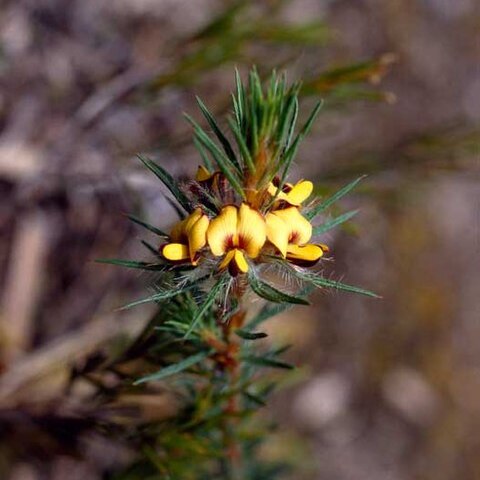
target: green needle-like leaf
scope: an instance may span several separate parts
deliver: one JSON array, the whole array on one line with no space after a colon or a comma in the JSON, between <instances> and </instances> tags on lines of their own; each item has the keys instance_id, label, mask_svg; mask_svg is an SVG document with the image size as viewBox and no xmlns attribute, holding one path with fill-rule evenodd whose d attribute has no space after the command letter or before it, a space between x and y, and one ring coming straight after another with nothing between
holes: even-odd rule
<instances>
[{"instance_id":1,"label":"green needle-like leaf","mask_svg":"<svg viewBox=\"0 0 480 480\"><path fill-rule=\"evenodd\" d=\"M324 233L349 220L357 214L359 210L354 210L345 213L325 222L321 225L314 227L312 234L315 235L319 235Z\"/></svg>"},{"instance_id":2,"label":"green needle-like leaf","mask_svg":"<svg viewBox=\"0 0 480 480\"><path fill-rule=\"evenodd\" d=\"M193 289L197 287L197 283L191 283L184 286L175 286L174 288L156 293L150 296L143 299L138 300L123 306L120 310L128 309L141 304L162 301L176 296L182 293Z\"/></svg>"},{"instance_id":3,"label":"green needle-like leaf","mask_svg":"<svg viewBox=\"0 0 480 480\"><path fill-rule=\"evenodd\" d=\"M152 271L159 271L165 269L165 265L154 264L145 262L135 261L120 259L98 259L94 262L99 263L114 265L129 268L138 269Z\"/></svg>"},{"instance_id":4,"label":"green needle-like leaf","mask_svg":"<svg viewBox=\"0 0 480 480\"><path fill-rule=\"evenodd\" d=\"M221 289L223 288L225 282L225 278L223 275L212 288L209 292L202 306L196 313L184 337L185 339L188 338L191 333L195 327L205 314L212 305Z\"/></svg>"},{"instance_id":5,"label":"green needle-like leaf","mask_svg":"<svg viewBox=\"0 0 480 480\"><path fill-rule=\"evenodd\" d=\"M208 155L203 146L197 138L194 138L193 141L195 146L199 152L203 162L205 166L209 172L213 172L215 169L212 162L208 156Z\"/></svg>"},{"instance_id":6,"label":"green needle-like leaf","mask_svg":"<svg viewBox=\"0 0 480 480\"><path fill-rule=\"evenodd\" d=\"M201 99L197 95L196 99L199 106L204 116L208 122L210 126L222 145L225 152L228 157L235 166L240 173L242 171L240 164L239 164L234 151L229 141L225 136L221 130L215 119Z\"/></svg>"},{"instance_id":7,"label":"green needle-like leaf","mask_svg":"<svg viewBox=\"0 0 480 480\"><path fill-rule=\"evenodd\" d=\"M177 363L168 366L155 373L145 376L141 378L134 382L134 385L136 385L151 381L157 381L184 371L197 364L208 357L210 353L209 351L203 351L191 356L186 358Z\"/></svg>"},{"instance_id":8,"label":"green needle-like leaf","mask_svg":"<svg viewBox=\"0 0 480 480\"><path fill-rule=\"evenodd\" d=\"M167 234L161 230L154 226L132 215L128 214L127 217L128 218L133 222L143 227L159 236L164 237L168 237L168 234Z\"/></svg>"},{"instance_id":9,"label":"green needle-like leaf","mask_svg":"<svg viewBox=\"0 0 480 480\"><path fill-rule=\"evenodd\" d=\"M263 407L267 405L265 401L260 397L259 396L247 391L243 391L242 393L247 399L260 406Z\"/></svg>"},{"instance_id":10,"label":"green needle-like leaf","mask_svg":"<svg viewBox=\"0 0 480 480\"><path fill-rule=\"evenodd\" d=\"M359 287L354 286L346 284L336 281L324 278L314 274L304 275L303 274L302 279L320 288L331 288L344 291L361 294L367 296L375 298L381 298L380 296L372 292Z\"/></svg>"},{"instance_id":11,"label":"green needle-like leaf","mask_svg":"<svg viewBox=\"0 0 480 480\"><path fill-rule=\"evenodd\" d=\"M244 121L245 115L245 92L243 84L239 73L237 69L235 69L236 93L236 116L239 127L243 130Z\"/></svg>"},{"instance_id":12,"label":"green needle-like leaf","mask_svg":"<svg viewBox=\"0 0 480 480\"><path fill-rule=\"evenodd\" d=\"M187 115L184 115L187 119L194 127L196 137L201 144L211 153L219 168L225 176L233 188L242 199L246 198L238 177L235 173L238 170L228 157L219 148L193 119Z\"/></svg>"},{"instance_id":13,"label":"green needle-like leaf","mask_svg":"<svg viewBox=\"0 0 480 480\"><path fill-rule=\"evenodd\" d=\"M241 338L247 340L255 340L265 338L269 336L266 333L262 332L252 332L245 330L241 329L238 329L234 332Z\"/></svg>"},{"instance_id":14,"label":"green needle-like leaf","mask_svg":"<svg viewBox=\"0 0 480 480\"><path fill-rule=\"evenodd\" d=\"M287 310L291 309L294 305L288 303L282 304L275 303L273 304L266 304L257 314L246 326L245 328L251 330L255 328L262 323L270 318L275 316Z\"/></svg>"},{"instance_id":15,"label":"green needle-like leaf","mask_svg":"<svg viewBox=\"0 0 480 480\"><path fill-rule=\"evenodd\" d=\"M312 220L315 216L324 211L356 187L358 183L364 179L368 175L363 175L348 184L329 197L321 203L312 208L309 212L305 213L304 215L308 220Z\"/></svg>"},{"instance_id":16,"label":"green needle-like leaf","mask_svg":"<svg viewBox=\"0 0 480 480\"><path fill-rule=\"evenodd\" d=\"M144 240L141 240L142 245L152 254L156 256L160 256L158 249L153 246L148 242Z\"/></svg>"},{"instance_id":17,"label":"green needle-like leaf","mask_svg":"<svg viewBox=\"0 0 480 480\"><path fill-rule=\"evenodd\" d=\"M310 131L316 118L322 107L323 102L319 101L316 105L310 114L306 122L299 133L297 135L291 146L287 149L284 155L281 160L279 167L284 169L283 171L279 186L280 191L285 183L287 175L288 175L292 162L296 155L299 145L303 139Z\"/></svg>"},{"instance_id":18,"label":"green needle-like leaf","mask_svg":"<svg viewBox=\"0 0 480 480\"><path fill-rule=\"evenodd\" d=\"M278 360L263 356L250 355L242 356L242 360L248 363L255 365L267 367L286 369L291 369L295 368L294 365Z\"/></svg>"},{"instance_id":19,"label":"green needle-like leaf","mask_svg":"<svg viewBox=\"0 0 480 480\"><path fill-rule=\"evenodd\" d=\"M228 119L229 125L236 138L237 144L241 153L245 163L249 171L253 173L255 172L255 166L252 157L245 140L243 135L239 128L232 119Z\"/></svg>"},{"instance_id":20,"label":"green needle-like leaf","mask_svg":"<svg viewBox=\"0 0 480 480\"><path fill-rule=\"evenodd\" d=\"M254 273L249 273L249 282L252 289L257 295L263 298L272 302L279 303L289 303L294 304L309 305L309 302L303 298L290 295L278 290L272 286L265 282L259 279Z\"/></svg>"},{"instance_id":21,"label":"green needle-like leaf","mask_svg":"<svg viewBox=\"0 0 480 480\"><path fill-rule=\"evenodd\" d=\"M292 95L288 102L286 106L286 110L283 116L282 115L281 123L279 127L279 142L281 147L287 149L290 145L291 141L298 117L299 108L298 99L296 95Z\"/></svg>"},{"instance_id":22,"label":"green needle-like leaf","mask_svg":"<svg viewBox=\"0 0 480 480\"><path fill-rule=\"evenodd\" d=\"M159 165L149 159L144 158L139 155L137 155L140 160L143 164L159 178L169 190L183 208L189 213L193 210L189 200L183 192L179 189L178 184L172 176L165 170Z\"/></svg>"}]
</instances>

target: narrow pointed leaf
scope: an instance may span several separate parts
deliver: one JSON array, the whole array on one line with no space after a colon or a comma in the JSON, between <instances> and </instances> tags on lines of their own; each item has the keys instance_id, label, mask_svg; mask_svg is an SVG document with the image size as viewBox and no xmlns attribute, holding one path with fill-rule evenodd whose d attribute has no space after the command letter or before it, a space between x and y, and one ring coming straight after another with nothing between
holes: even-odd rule
<instances>
[{"instance_id":1,"label":"narrow pointed leaf","mask_svg":"<svg viewBox=\"0 0 480 480\"><path fill-rule=\"evenodd\" d=\"M167 196L168 197L165 197L166 200L170 205L181 220L185 219L186 217L186 215L182 209L172 198Z\"/></svg>"},{"instance_id":2,"label":"narrow pointed leaf","mask_svg":"<svg viewBox=\"0 0 480 480\"><path fill-rule=\"evenodd\" d=\"M191 333L195 327L205 314L212 305L220 291L224 285L224 277L222 276L212 288L209 292L204 302L201 307L196 313L184 337L185 339L188 338Z\"/></svg>"},{"instance_id":3,"label":"narrow pointed leaf","mask_svg":"<svg viewBox=\"0 0 480 480\"><path fill-rule=\"evenodd\" d=\"M219 148L192 118L187 115L184 115L187 119L194 127L196 137L201 144L211 153L219 168L225 176L233 188L242 199L246 198L237 175L234 173L238 170L231 161Z\"/></svg>"},{"instance_id":4,"label":"narrow pointed leaf","mask_svg":"<svg viewBox=\"0 0 480 480\"><path fill-rule=\"evenodd\" d=\"M199 106L204 116L208 122L213 131L219 140L227 156L235 166L240 173L242 171L240 164L239 164L234 151L229 141L223 133L215 119L201 99L197 95L196 99Z\"/></svg>"},{"instance_id":5,"label":"narrow pointed leaf","mask_svg":"<svg viewBox=\"0 0 480 480\"><path fill-rule=\"evenodd\" d=\"M165 265L154 264L145 262L134 261L119 259L98 259L94 262L98 263L114 265L129 268L145 270L152 271L157 271L165 269Z\"/></svg>"},{"instance_id":6,"label":"narrow pointed leaf","mask_svg":"<svg viewBox=\"0 0 480 480\"><path fill-rule=\"evenodd\" d=\"M160 254L158 250L148 242L144 240L141 240L142 245L146 247L148 251L154 255L159 256L160 256Z\"/></svg>"},{"instance_id":7,"label":"narrow pointed leaf","mask_svg":"<svg viewBox=\"0 0 480 480\"><path fill-rule=\"evenodd\" d=\"M294 365L278 360L272 358L253 355L246 355L241 358L246 362L254 365L268 367L286 369L294 369L295 367Z\"/></svg>"},{"instance_id":8,"label":"narrow pointed leaf","mask_svg":"<svg viewBox=\"0 0 480 480\"><path fill-rule=\"evenodd\" d=\"M359 287L354 286L346 284L336 281L324 278L317 275L304 275L303 279L320 288L331 288L344 291L361 294L367 296L375 298L381 298L380 296L372 292Z\"/></svg>"},{"instance_id":9,"label":"narrow pointed leaf","mask_svg":"<svg viewBox=\"0 0 480 480\"><path fill-rule=\"evenodd\" d=\"M235 330L236 335L245 340L255 340L265 338L269 336L266 333L262 332L251 332L246 330L240 329L236 329L238 330Z\"/></svg>"},{"instance_id":10,"label":"narrow pointed leaf","mask_svg":"<svg viewBox=\"0 0 480 480\"><path fill-rule=\"evenodd\" d=\"M281 304L275 303L269 303L263 306L263 307L256 315L245 327L245 329L250 331L257 327L262 323L267 320L279 314L292 308L294 305L286 303ZM314 290L313 286L309 285L301 290L300 293L301 296L307 296Z\"/></svg>"},{"instance_id":11,"label":"narrow pointed leaf","mask_svg":"<svg viewBox=\"0 0 480 480\"><path fill-rule=\"evenodd\" d=\"M321 203L314 207L308 212L304 215L308 220L312 220L315 216L324 211L356 187L358 183L364 179L368 175L363 175L346 185Z\"/></svg>"},{"instance_id":12,"label":"narrow pointed leaf","mask_svg":"<svg viewBox=\"0 0 480 480\"><path fill-rule=\"evenodd\" d=\"M279 303L288 303L305 305L309 305L309 302L303 298L290 295L278 290L272 286L265 282L261 280L254 274L249 274L249 282L252 289L257 295L263 298L272 302Z\"/></svg>"},{"instance_id":13,"label":"narrow pointed leaf","mask_svg":"<svg viewBox=\"0 0 480 480\"><path fill-rule=\"evenodd\" d=\"M208 156L208 155L203 146L196 137L193 140L195 146L199 152L203 162L205 166L209 172L213 172L215 169L212 162Z\"/></svg>"},{"instance_id":14,"label":"narrow pointed leaf","mask_svg":"<svg viewBox=\"0 0 480 480\"><path fill-rule=\"evenodd\" d=\"M292 97L287 108L285 122L282 126L281 137L280 137L283 143L284 148L288 148L290 146L296 124L298 118L299 108L298 99L296 96L292 96ZM283 141L285 137L285 141Z\"/></svg>"},{"instance_id":15,"label":"narrow pointed leaf","mask_svg":"<svg viewBox=\"0 0 480 480\"><path fill-rule=\"evenodd\" d=\"M157 381L179 373L186 370L195 365L199 363L205 359L209 356L210 352L206 351L202 351L192 356L186 358L177 363L168 366L155 373L145 376L134 382L134 385L136 385L151 381Z\"/></svg>"},{"instance_id":16,"label":"narrow pointed leaf","mask_svg":"<svg viewBox=\"0 0 480 480\"><path fill-rule=\"evenodd\" d=\"M184 286L177 287L167 290L161 291L143 299L138 300L130 303L120 308L120 310L128 309L141 304L162 301L174 297L179 294L193 289L197 287L197 283L193 284L188 284Z\"/></svg>"},{"instance_id":17,"label":"narrow pointed leaf","mask_svg":"<svg viewBox=\"0 0 480 480\"><path fill-rule=\"evenodd\" d=\"M251 155L244 138L238 126L234 122L233 120L229 119L229 124L231 129L235 136L237 143L239 149L241 153L245 163L247 167L250 172L255 172L255 166Z\"/></svg>"},{"instance_id":18,"label":"narrow pointed leaf","mask_svg":"<svg viewBox=\"0 0 480 480\"><path fill-rule=\"evenodd\" d=\"M132 215L128 214L127 217L128 218L133 222L143 227L159 236L164 237L168 237L168 234L167 234L161 230L154 226Z\"/></svg>"},{"instance_id":19,"label":"narrow pointed leaf","mask_svg":"<svg viewBox=\"0 0 480 480\"><path fill-rule=\"evenodd\" d=\"M293 304L286 304L288 303L282 304L277 303L273 304L266 304L257 314L246 326L245 328L249 329L253 329L265 321L279 314L292 308Z\"/></svg>"},{"instance_id":20,"label":"narrow pointed leaf","mask_svg":"<svg viewBox=\"0 0 480 480\"><path fill-rule=\"evenodd\" d=\"M238 69L235 69L235 76L237 95L237 100L236 107L237 105L236 114L237 120L239 128L243 131L244 120L245 116L245 93L243 85Z\"/></svg>"},{"instance_id":21,"label":"narrow pointed leaf","mask_svg":"<svg viewBox=\"0 0 480 480\"><path fill-rule=\"evenodd\" d=\"M243 391L242 393L247 399L260 406L265 406L267 405L265 401L260 397L247 391Z\"/></svg>"},{"instance_id":22,"label":"narrow pointed leaf","mask_svg":"<svg viewBox=\"0 0 480 480\"><path fill-rule=\"evenodd\" d=\"M322 107L323 102L319 101L316 105L301 130L297 135L291 146L287 149L279 167L283 168L283 171L280 183L278 187L280 191L285 182L293 160L295 158L299 145L303 139L309 132L316 118Z\"/></svg>"},{"instance_id":23,"label":"narrow pointed leaf","mask_svg":"<svg viewBox=\"0 0 480 480\"><path fill-rule=\"evenodd\" d=\"M239 107L239 103L237 99L233 93L232 92L231 97L234 109L235 118L236 124L237 125L239 129L241 129L242 121L242 117L241 108Z\"/></svg>"},{"instance_id":24,"label":"narrow pointed leaf","mask_svg":"<svg viewBox=\"0 0 480 480\"><path fill-rule=\"evenodd\" d=\"M313 235L319 235L324 233L349 220L357 214L359 210L354 210L345 213L327 221L321 225L317 226L313 228Z\"/></svg>"},{"instance_id":25,"label":"narrow pointed leaf","mask_svg":"<svg viewBox=\"0 0 480 480\"><path fill-rule=\"evenodd\" d=\"M193 210L189 200L183 192L179 188L177 183L173 177L165 170L159 165L149 159L144 158L138 154L138 157L146 167L160 179L169 190L182 207L189 213Z\"/></svg>"}]
</instances>

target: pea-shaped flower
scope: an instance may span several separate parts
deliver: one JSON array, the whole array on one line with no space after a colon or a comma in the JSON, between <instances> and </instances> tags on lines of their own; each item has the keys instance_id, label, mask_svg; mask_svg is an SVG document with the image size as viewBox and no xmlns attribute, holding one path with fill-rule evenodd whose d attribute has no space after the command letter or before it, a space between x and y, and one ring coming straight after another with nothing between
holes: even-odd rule
<instances>
[{"instance_id":1,"label":"pea-shaped flower","mask_svg":"<svg viewBox=\"0 0 480 480\"><path fill-rule=\"evenodd\" d=\"M183 262L188 261L193 265L197 265L198 261L198 253L206 244L206 234L209 223L207 215L199 208L198 208L186 218L176 224L172 230L170 237L171 242L162 246L161 251L162 255L168 260L175 262Z\"/></svg>"},{"instance_id":2,"label":"pea-shaped flower","mask_svg":"<svg viewBox=\"0 0 480 480\"><path fill-rule=\"evenodd\" d=\"M280 201L284 201L291 205L296 206L300 206L311 194L313 190L313 186L312 182L305 180L301 180L294 185L290 183L285 183L280 192L276 183L270 183L268 188L268 192L272 197L276 196L276 200Z\"/></svg>"},{"instance_id":3,"label":"pea-shaped flower","mask_svg":"<svg viewBox=\"0 0 480 480\"><path fill-rule=\"evenodd\" d=\"M287 207L289 208L272 211L266 215L267 233L268 240L276 247L283 257L295 264L303 266L309 266L315 264L323 255L323 253L328 251L328 247L324 245L309 244L312 234L312 225L306 218L302 216L296 207Z\"/></svg>"},{"instance_id":4,"label":"pea-shaped flower","mask_svg":"<svg viewBox=\"0 0 480 480\"><path fill-rule=\"evenodd\" d=\"M259 255L262 248L266 240L266 224L264 219L260 213L243 202L240 207L230 205L223 207L219 215L210 222L207 232L207 238L212 254L217 257L224 256L219 266L220 269L228 268L231 275L235 276L241 273L246 273L249 268L246 257L255 258Z\"/></svg>"}]
</instances>

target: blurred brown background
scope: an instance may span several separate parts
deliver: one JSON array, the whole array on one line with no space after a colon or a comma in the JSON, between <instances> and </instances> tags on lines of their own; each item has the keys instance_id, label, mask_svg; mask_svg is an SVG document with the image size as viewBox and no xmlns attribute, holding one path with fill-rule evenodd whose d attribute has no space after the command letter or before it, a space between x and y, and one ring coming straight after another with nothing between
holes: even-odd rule
<instances>
[{"instance_id":1,"label":"blurred brown background","mask_svg":"<svg viewBox=\"0 0 480 480\"><path fill-rule=\"evenodd\" d=\"M122 214L132 211L165 228L176 218L157 181L140 167L133 154L148 151L176 176L191 175L199 161L181 114L186 110L198 118L193 95L198 94L220 115L226 110L235 64L243 73L253 63L266 75L271 68L286 69L290 79L305 79L304 114L318 97L326 98L323 114L300 151L295 174L316 180L320 192L327 193L364 172L370 175L341 208L362 208L354 222L324 238L333 250L335 262L326 266L326 275L379 292L381 301L343 293L318 293L313 308L299 309L272 322L270 329L275 340L294 343L292 357L302 368L295 383L275 397L273 417L279 419L279 428L265 454L296 457L298 479L361 480L472 480L480 478L480 92L480 2L476 0L307 0L248 2L204 0L3 0L0 4L0 460L0 478L7 480L101 478L102 462L109 455L107 444L82 459L48 453L10 448L25 441L14 419L26 410L38 411L61 393L71 364L102 344L138 330L147 317L149 308L117 313L113 309L145 293L147 278L134 272L92 263L98 257L141 257L140 234Z\"/></svg>"}]
</instances>

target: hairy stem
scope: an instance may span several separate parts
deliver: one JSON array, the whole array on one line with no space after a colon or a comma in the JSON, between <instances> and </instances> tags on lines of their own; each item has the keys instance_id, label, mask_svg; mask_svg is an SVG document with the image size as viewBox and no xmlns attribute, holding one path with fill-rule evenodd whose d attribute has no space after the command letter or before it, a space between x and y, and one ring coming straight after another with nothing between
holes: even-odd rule
<instances>
[{"instance_id":1,"label":"hairy stem","mask_svg":"<svg viewBox=\"0 0 480 480\"><path fill-rule=\"evenodd\" d=\"M239 379L241 366L239 356L240 347L238 338L235 334L235 330L242 327L245 319L246 314L245 310L241 309L226 322L219 318L221 324L223 335L223 340L225 347L225 354L222 359L223 363L222 367L225 379L225 383L229 390L236 393L230 395L224 407L225 415L225 420L223 423L223 434L225 453L225 460L228 464L228 468L223 461L222 469L226 475L225 478L229 480L242 480L242 453L241 448L236 438L235 433L238 421L238 414L240 410L240 393L236 391L237 384ZM235 298L240 304L246 289L244 285L240 283L236 285L233 293Z\"/></svg>"}]
</instances>

